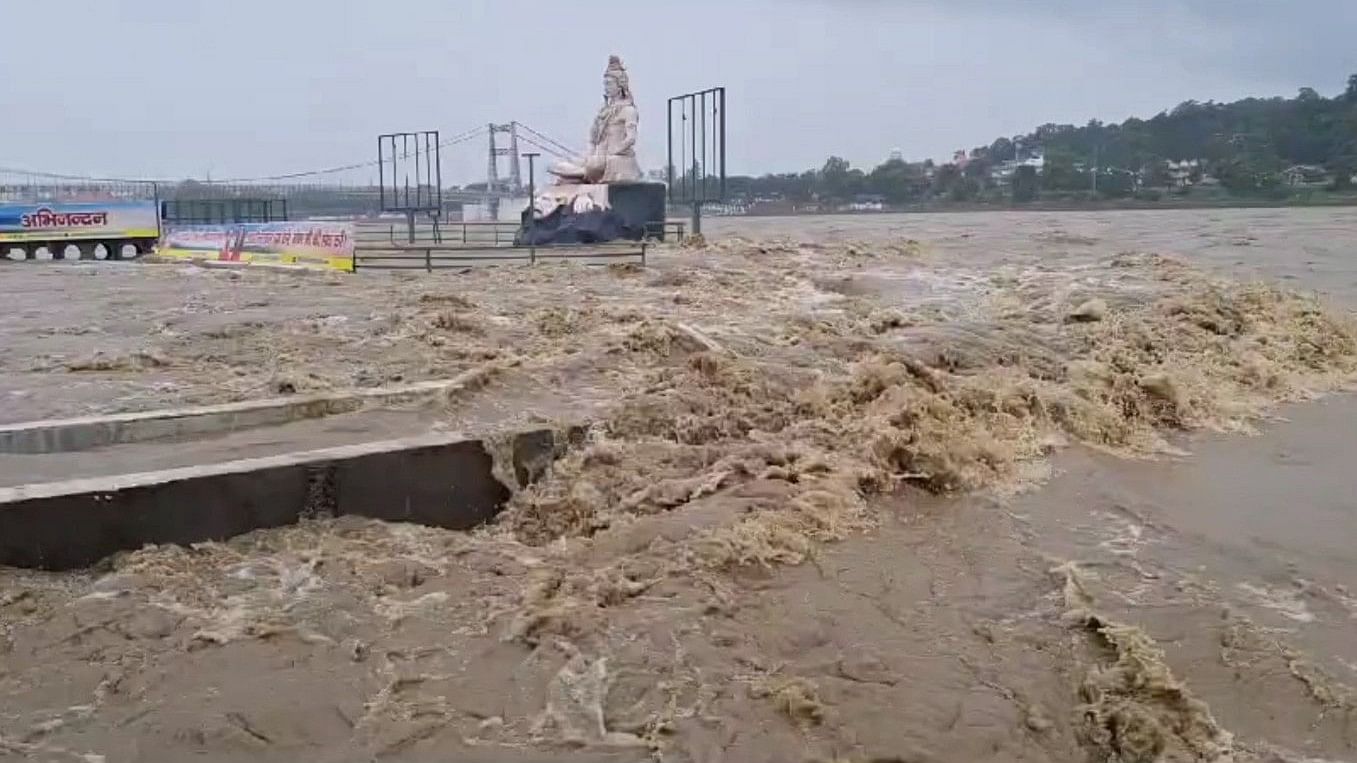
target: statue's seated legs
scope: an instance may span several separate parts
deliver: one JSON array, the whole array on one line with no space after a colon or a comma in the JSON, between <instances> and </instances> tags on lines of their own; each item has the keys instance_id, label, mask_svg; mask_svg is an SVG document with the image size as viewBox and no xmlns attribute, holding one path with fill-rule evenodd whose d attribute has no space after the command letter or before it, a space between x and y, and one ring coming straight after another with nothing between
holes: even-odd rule
<instances>
[{"instance_id":1,"label":"statue's seated legs","mask_svg":"<svg viewBox=\"0 0 1357 763\"><path fill-rule=\"evenodd\" d=\"M567 183L594 183L603 178L607 168L607 158L599 155L589 157L579 164L568 161L561 161L556 163L549 168L549 172Z\"/></svg>"}]
</instances>

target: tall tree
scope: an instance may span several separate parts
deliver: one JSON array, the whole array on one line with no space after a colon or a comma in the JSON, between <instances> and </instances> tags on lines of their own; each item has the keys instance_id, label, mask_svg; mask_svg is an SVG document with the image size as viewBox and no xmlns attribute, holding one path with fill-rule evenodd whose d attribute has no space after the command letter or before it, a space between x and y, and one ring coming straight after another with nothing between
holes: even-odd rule
<instances>
[{"instance_id":1,"label":"tall tree","mask_svg":"<svg viewBox=\"0 0 1357 763\"><path fill-rule=\"evenodd\" d=\"M1035 168L1029 165L1020 165L1013 174L1011 193L1013 202L1018 204L1031 202L1037 200L1039 193L1039 183Z\"/></svg>"},{"instance_id":2,"label":"tall tree","mask_svg":"<svg viewBox=\"0 0 1357 763\"><path fill-rule=\"evenodd\" d=\"M851 196L853 179L851 165L846 159L836 156L832 156L825 162L816 179L815 193L822 198L830 200L845 200Z\"/></svg>"},{"instance_id":3,"label":"tall tree","mask_svg":"<svg viewBox=\"0 0 1357 763\"><path fill-rule=\"evenodd\" d=\"M1236 194L1278 193L1284 169L1297 164L1324 166L1333 177L1335 188L1346 188L1357 169L1357 74L1351 75L1344 92L1328 99L1313 88L1301 88L1294 98L1250 98L1230 103L1186 101L1149 119L1130 118L1117 125L1092 120L1080 127L1048 123L1025 135L998 138L990 144L963 153L965 171L955 163L935 166L930 159L918 165L898 160L888 161L868 172L852 168L848 160L833 156L818 170L755 178L731 184L739 193L799 201L815 198L842 203L863 192L877 193L896 205L927 196L970 199L991 185L992 165L1014 159L1026 160L1044 152L1046 162L1039 178L1041 188L1053 191L1091 191L1091 170L1099 168L1098 186L1104 194L1124 194L1136 188L1132 173L1139 173L1144 186L1155 189L1170 184L1165 161L1197 161L1190 178L1194 184L1203 179L1203 169L1221 180L1223 187Z\"/></svg>"},{"instance_id":4,"label":"tall tree","mask_svg":"<svg viewBox=\"0 0 1357 763\"><path fill-rule=\"evenodd\" d=\"M948 196L952 194L953 189L959 185L963 178L960 168L954 163L946 163L936 168L933 180L932 193L936 196Z\"/></svg>"},{"instance_id":5,"label":"tall tree","mask_svg":"<svg viewBox=\"0 0 1357 763\"><path fill-rule=\"evenodd\" d=\"M1080 191L1090 189L1091 181L1086 178L1085 174L1076 168L1075 153L1065 150L1047 150L1042 175L1042 188L1049 191Z\"/></svg>"},{"instance_id":6,"label":"tall tree","mask_svg":"<svg viewBox=\"0 0 1357 763\"><path fill-rule=\"evenodd\" d=\"M866 186L869 192L883 196L890 204L903 204L916 200L921 197L927 186L923 165L910 164L895 158L876 167L866 178Z\"/></svg>"},{"instance_id":7,"label":"tall tree","mask_svg":"<svg viewBox=\"0 0 1357 763\"><path fill-rule=\"evenodd\" d=\"M999 137L991 144L989 152L989 158L995 162L1003 162L1010 161L1016 158L1016 150L1013 141L1006 137Z\"/></svg>"}]
</instances>

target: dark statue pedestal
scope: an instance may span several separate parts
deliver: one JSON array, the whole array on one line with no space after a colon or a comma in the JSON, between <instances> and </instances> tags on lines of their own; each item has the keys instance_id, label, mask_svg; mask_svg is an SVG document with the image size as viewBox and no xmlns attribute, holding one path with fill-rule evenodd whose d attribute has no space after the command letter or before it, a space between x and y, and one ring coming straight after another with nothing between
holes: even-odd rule
<instances>
[{"instance_id":1,"label":"dark statue pedestal","mask_svg":"<svg viewBox=\"0 0 1357 763\"><path fill-rule=\"evenodd\" d=\"M580 213L575 212L569 203L563 204L545 217L536 218L532 209L525 210L515 241L517 245L585 244L624 240L638 241L648 237L663 240L666 205L666 186L661 183L634 182L587 186L561 187L558 191L591 196L602 208ZM556 193L558 189L548 189L545 194Z\"/></svg>"}]
</instances>

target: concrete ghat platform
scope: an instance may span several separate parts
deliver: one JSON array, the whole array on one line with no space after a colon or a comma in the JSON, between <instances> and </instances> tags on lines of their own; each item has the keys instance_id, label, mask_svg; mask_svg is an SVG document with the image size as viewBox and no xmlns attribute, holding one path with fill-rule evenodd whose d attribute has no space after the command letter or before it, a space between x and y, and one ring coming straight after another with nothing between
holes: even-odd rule
<instances>
[{"instance_id":1,"label":"concrete ghat platform","mask_svg":"<svg viewBox=\"0 0 1357 763\"><path fill-rule=\"evenodd\" d=\"M492 366L470 371L449 379L324 394L290 396L215 405L63 419L56 419L0 425L0 454L30 455L75 452L113 445L198 436L286 424L291 422L351 412L372 405L417 404L445 398L463 390L477 387L496 371Z\"/></svg>"},{"instance_id":2,"label":"concrete ghat platform","mask_svg":"<svg viewBox=\"0 0 1357 763\"><path fill-rule=\"evenodd\" d=\"M119 444L78 451L40 454L0 454L0 488L32 484L171 470L178 468L263 458L384 441L400 440L438 433L449 435L461 434L463 439L471 439L512 427L495 426L470 432L463 429L434 429L437 422L426 407L414 407L405 410L369 409L260 427L238 429L227 432ZM540 425L528 424L524 429Z\"/></svg>"},{"instance_id":3,"label":"concrete ghat platform","mask_svg":"<svg viewBox=\"0 0 1357 763\"><path fill-rule=\"evenodd\" d=\"M567 431L536 430L480 440L442 434L141 473L0 488L0 565L61 571L88 566L113 553L161 543L185 544L224 539L257 529L282 526L314 514L352 515L466 530L495 516L511 494L507 480L523 486L537 479L583 429Z\"/></svg>"}]
</instances>

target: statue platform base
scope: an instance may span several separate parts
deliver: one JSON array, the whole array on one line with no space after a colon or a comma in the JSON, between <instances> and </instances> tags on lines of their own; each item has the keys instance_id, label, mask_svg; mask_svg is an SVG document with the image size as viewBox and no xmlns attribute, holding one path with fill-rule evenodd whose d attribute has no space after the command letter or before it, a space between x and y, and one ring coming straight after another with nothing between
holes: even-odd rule
<instances>
[{"instance_id":1,"label":"statue platform base","mask_svg":"<svg viewBox=\"0 0 1357 763\"><path fill-rule=\"evenodd\" d=\"M666 191L664 184L637 182L591 185L557 186L544 190L541 195L559 199L562 203L545 216L538 216L534 207L525 211L514 242L520 245L580 244L601 243L617 240L640 240L647 237L663 238L666 207L665 201ZM590 211L576 212L569 200L586 195L592 203Z\"/></svg>"}]
</instances>

